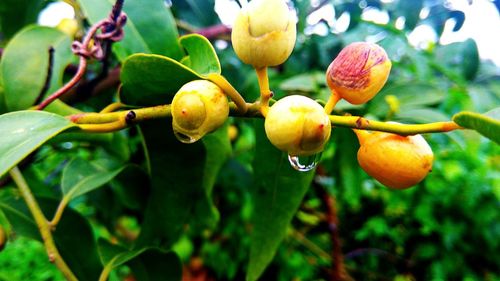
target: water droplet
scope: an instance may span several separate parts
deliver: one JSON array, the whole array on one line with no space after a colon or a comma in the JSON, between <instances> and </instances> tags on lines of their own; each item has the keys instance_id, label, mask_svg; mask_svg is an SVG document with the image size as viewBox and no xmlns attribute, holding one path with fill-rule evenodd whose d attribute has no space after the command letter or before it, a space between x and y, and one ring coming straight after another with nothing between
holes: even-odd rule
<instances>
[{"instance_id":1,"label":"water droplet","mask_svg":"<svg viewBox=\"0 0 500 281\"><path fill-rule=\"evenodd\" d=\"M199 140L203 136L199 135L190 135L179 132L175 130L174 129L174 134L175 136L180 142L188 144L193 143Z\"/></svg>"},{"instance_id":2,"label":"water droplet","mask_svg":"<svg viewBox=\"0 0 500 281\"><path fill-rule=\"evenodd\" d=\"M305 172L309 171L315 168L321 158L321 153L320 153L312 155L303 157L295 156L288 155L288 157L290 164L294 169L298 171Z\"/></svg>"},{"instance_id":3,"label":"water droplet","mask_svg":"<svg viewBox=\"0 0 500 281\"><path fill-rule=\"evenodd\" d=\"M172 6L172 1L170 0L164 0L164 3L167 8L173 7Z\"/></svg>"}]
</instances>

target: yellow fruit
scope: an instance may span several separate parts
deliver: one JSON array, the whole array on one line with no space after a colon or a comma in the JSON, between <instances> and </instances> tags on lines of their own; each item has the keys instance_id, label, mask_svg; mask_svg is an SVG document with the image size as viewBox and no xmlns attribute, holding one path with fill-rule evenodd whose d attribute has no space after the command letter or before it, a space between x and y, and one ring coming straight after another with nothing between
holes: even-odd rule
<instances>
[{"instance_id":1,"label":"yellow fruit","mask_svg":"<svg viewBox=\"0 0 500 281\"><path fill-rule=\"evenodd\" d=\"M244 8L240 12L233 26L231 39L235 52L242 61L257 68L279 65L286 61L292 52L296 39L296 27L294 14L289 10L285 0L253 0Z\"/></svg>"},{"instance_id":2,"label":"yellow fruit","mask_svg":"<svg viewBox=\"0 0 500 281\"><path fill-rule=\"evenodd\" d=\"M415 185L423 180L432 169L434 155L430 147L421 135L407 136L401 136L394 134L382 132L375 132L371 133L364 131L358 131L357 134L361 145L357 155L358 161L363 170L378 181L388 187L396 189L404 189Z\"/></svg>"},{"instance_id":3,"label":"yellow fruit","mask_svg":"<svg viewBox=\"0 0 500 281\"><path fill-rule=\"evenodd\" d=\"M274 104L270 109L265 120L265 128L266 134L271 143L279 149L286 152L292 156L307 156L321 152L329 139L331 131L331 124L328 116L320 105L312 99L303 96L293 95L281 99Z\"/></svg>"},{"instance_id":4,"label":"yellow fruit","mask_svg":"<svg viewBox=\"0 0 500 281\"><path fill-rule=\"evenodd\" d=\"M362 104L367 102L373 98L381 89L387 81L392 65L384 49L376 44L361 42L356 42L345 47L333 61L328 68L326 77L328 85L332 91L345 100L352 104Z\"/></svg>"},{"instance_id":5,"label":"yellow fruit","mask_svg":"<svg viewBox=\"0 0 500 281\"><path fill-rule=\"evenodd\" d=\"M227 119L229 114L229 105L228 100L222 89L213 83L205 80L196 80L188 83L181 87L174 97L171 105L172 121L174 132L179 140L186 143L191 143L197 141L206 134L211 132L222 126Z\"/></svg>"}]
</instances>

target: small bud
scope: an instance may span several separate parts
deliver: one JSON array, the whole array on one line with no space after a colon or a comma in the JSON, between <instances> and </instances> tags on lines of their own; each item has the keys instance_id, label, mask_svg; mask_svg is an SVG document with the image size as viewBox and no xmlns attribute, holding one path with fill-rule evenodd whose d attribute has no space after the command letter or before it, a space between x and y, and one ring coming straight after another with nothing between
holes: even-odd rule
<instances>
[{"instance_id":1,"label":"small bud","mask_svg":"<svg viewBox=\"0 0 500 281\"><path fill-rule=\"evenodd\" d=\"M285 0L253 0L245 8L240 11L232 30L232 43L235 51L239 58L244 62L258 68L269 66L275 66L284 63L292 52L296 39L296 27L294 14L289 10Z\"/></svg>"},{"instance_id":2,"label":"small bud","mask_svg":"<svg viewBox=\"0 0 500 281\"><path fill-rule=\"evenodd\" d=\"M363 170L378 181L388 187L396 189L404 189L415 185L424 179L432 169L433 159L433 153L429 145L421 135L407 136L401 136L394 134L382 132L377 132L369 133L367 132L357 133L361 145L357 155L358 161Z\"/></svg>"},{"instance_id":3,"label":"small bud","mask_svg":"<svg viewBox=\"0 0 500 281\"><path fill-rule=\"evenodd\" d=\"M228 100L222 89L213 83L205 80L196 80L188 83L181 87L174 97L171 105L172 121L174 132L179 140L186 143L191 143L197 141L206 134L215 130L224 124L228 117L229 111L229 105Z\"/></svg>"},{"instance_id":4,"label":"small bud","mask_svg":"<svg viewBox=\"0 0 500 281\"><path fill-rule=\"evenodd\" d=\"M352 104L362 104L368 102L379 92L386 82L388 78L392 64L383 48L376 44L361 42L356 42L345 47L333 61L328 68L326 77L328 85L332 91L336 92L340 97Z\"/></svg>"},{"instance_id":5,"label":"small bud","mask_svg":"<svg viewBox=\"0 0 500 281\"><path fill-rule=\"evenodd\" d=\"M321 152L329 139L331 131L331 124L328 116L320 105L313 100L304 96L294 95L283 98L278 101L270 108L265 121L265 128L266 134L271 143L279 149L286 152L292 156L306 156L315 154Z\"/></svg>"}]
</instances>

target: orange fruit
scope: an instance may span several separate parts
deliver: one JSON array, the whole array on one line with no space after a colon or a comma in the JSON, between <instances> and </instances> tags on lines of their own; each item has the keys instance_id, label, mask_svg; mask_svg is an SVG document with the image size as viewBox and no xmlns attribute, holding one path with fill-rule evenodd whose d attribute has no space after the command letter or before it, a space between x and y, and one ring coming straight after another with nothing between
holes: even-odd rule
<instances>
[{"instance_id":1,"label":"orange fruit","mask_svg":"<svg viewBox=\"0 0 500 281\"><path fill-rule=\"evenodd\" d=\"M359 164L366 173L381 183L388 187L396 189L404 189L415 185L422 181L432 169L433 159L433 153L429 145L421 135L405 136L382 132L375 132L371 133L364 131L356 131L361 144L357 156Z\"/></svg>"}]
</instances>

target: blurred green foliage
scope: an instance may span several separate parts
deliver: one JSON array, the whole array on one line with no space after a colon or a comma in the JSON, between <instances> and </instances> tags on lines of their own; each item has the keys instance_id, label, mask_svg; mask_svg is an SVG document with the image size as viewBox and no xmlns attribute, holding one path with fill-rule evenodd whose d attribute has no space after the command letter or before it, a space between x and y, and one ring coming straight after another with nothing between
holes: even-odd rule
<instances>
[{"instance_id":1,"label":"blurred green foliage","mask_svg":"<svg viewBox=\"0 0 500 281\"><path fill-rule=\"evenodd\" d=\"M500 280L500 146L474 132L463 131L425 136L435 152L434 169L424 182L408 190L389 190L366 175L359 167L356 160L357 142L351 130L335 128L312 183L285 234L285 239L261 280L329 280L332 266L332 227L339 230L347 272L356 280ZM251 248L252 218L257 205L253 196L263 171L256 171L255 166L272 167L264 153L256 153L256 145L263 145L253 120L232 118L229 123L238 129L238 136L231 142L232 154L224 147L225 160L216 179L192 179L194 173L204 168L200 165L192 165L191 159L208 160L211 151L222 150L213 143L222 140L227 126L205 142L186 149L192 159L169 154L167 144L179 151L183 149L169 133L156 130L160 123L94 138L78 136L46 145L32 156L23 171L35 194L40 197L58 198L61 194L61 178L71 161L86 161L111 171L127 163L137 164L100 188L75 199L70 206L90 222L94 236L132 249L140 230L144 230L138 244L154 241L155 246L172 247L192 275L201 274L219 280L244 280ZM453 10L444 0L344 1L322 1L294 0L289 4L297 10L299 33L294 53L285 64L270 71L271 86L277 98L292 94L301 94L325 101L329 94L324 79L324 72L331 61L344 46L355 41L375 41L384 47L394 64L388 83L376 98L362 107L340 102L334 113L363 115L376 120L421 123L450 120L459 111L488 112L500 104L500 69L490 62L479 60L477 45L472 39L443 46L436 41L422 49L411 45L408 39L412 31L420 25L430 25L440 37L448 20L455 23L454 30L458 32L466 19L462 12ZM60 274L49 265L41 243L17 237L0 254L0 280L61 280ZM227 39L227 33L212 39L221 62L222 74L251 102L258 97L259 91L254 70L238 61ZM172 15L198 29L221 23L213 9L214 1L189 1L173 1ZM199 209L186 197L176 197L164 189L165 182L181 191L192 182L216 181L210 196L209 187L191 195L213 200ZM0 19L1 46L6 44L13 34L34 18L28 14L21 24L7 18ZM333 6L336 14L312 24L306 21L318 6ZM324 197L325 193L336 199L339 223L333 226L325 219L329 212ZM371 9L387 12L388 24L379 24L364 20L362 15ZM151 157L157 165L152 168L144 164L148 156L144 136L164 140L155 142L154 151L163 153ZM175 217L161 217L165 224L158 223L156 215L165 215L162 210L176 204L186 208ZM92 101L83 101L71 105L90 111L100 110ZM16 194L10 183L2 182L1 199ZM114 55L120 60L134 51L118 44ZM336 21L343 15L351 18L346 30L337 31ZM150 187L148 176L152 172L167 178L156 178ZM399 17L405 17L404 26L395 26ZM217 226L205 221L218 216ZM145 34L153 34L150 27L143 25ZM136 12L133 21L146 16ZM175 242L168 234L175 228ZM294 186L281 186L281 193ZM181 222L173 226L167 225L166 221ZM1 3L0 16L6 8L6 4ZM123 278L122 274L112 276L113 280ZM422 19L422 9L429 13ZM157 38L147 42L154 46ZM3 90L0 79L0 99Z\"/></svg>"}]
</instances>

